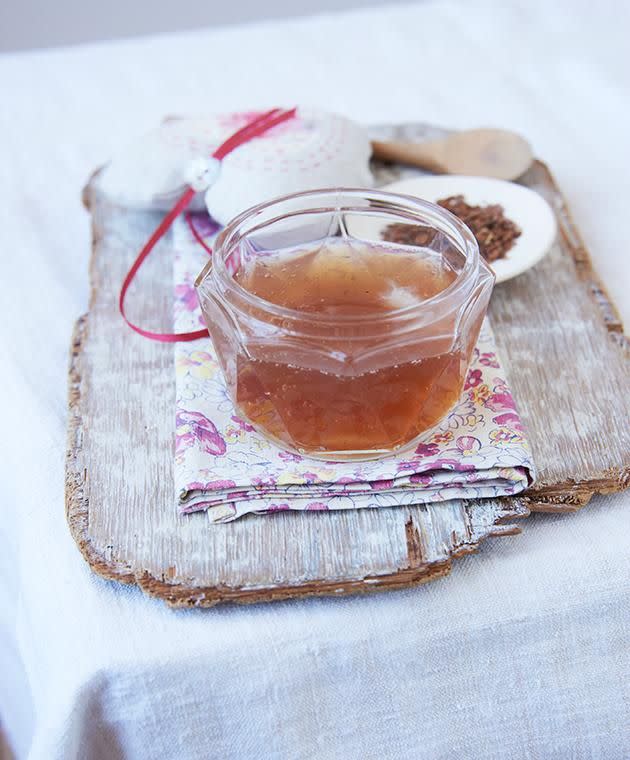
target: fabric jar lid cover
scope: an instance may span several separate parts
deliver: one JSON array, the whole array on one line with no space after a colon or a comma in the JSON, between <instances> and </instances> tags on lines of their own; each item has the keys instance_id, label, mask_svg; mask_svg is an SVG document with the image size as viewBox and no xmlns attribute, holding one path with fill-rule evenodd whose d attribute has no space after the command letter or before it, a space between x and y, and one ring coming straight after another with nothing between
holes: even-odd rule
<instances>
[{"instance_id":1,"label":"fabric jar lid cover","mask_svg":"<svg viewBox=\"0 0 630 760\"><path fill-rule=\"evenodd\" d=\"M303 190L335 186L368 187L373 183L368 163L372 151L366 130L342 116L300 107L295 118L272 129L267 133L241 146L225 157L204 197L209 214L222 225L247 208L278 196ZM114 202L127 207L168 210L190 182L190 168L196 159L207 159L221 142L252 119L257 113L245 112L183 119L171 119L131 143L116 154L98 178L99 189ZM199 193L194 200L194 208L203 208L203 196Z\"/></svg>"}]
</instances>

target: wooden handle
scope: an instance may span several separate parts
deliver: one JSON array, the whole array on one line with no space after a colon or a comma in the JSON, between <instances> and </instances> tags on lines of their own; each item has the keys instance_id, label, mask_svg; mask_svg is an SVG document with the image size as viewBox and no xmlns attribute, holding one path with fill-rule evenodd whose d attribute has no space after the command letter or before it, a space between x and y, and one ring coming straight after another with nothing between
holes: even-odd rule
<instances>
[{"instance_id":1,"label":"wooden handle","mask_svg":"<svg viewBox=\"0 0 630 760\"><path fill-rule=\"evenodd\" d=\"M382 161L408 164L437 173L443 173L447 170L440 159L439 142L416 143L372 141L373 157Z\"/></svg>"}]
</instances>

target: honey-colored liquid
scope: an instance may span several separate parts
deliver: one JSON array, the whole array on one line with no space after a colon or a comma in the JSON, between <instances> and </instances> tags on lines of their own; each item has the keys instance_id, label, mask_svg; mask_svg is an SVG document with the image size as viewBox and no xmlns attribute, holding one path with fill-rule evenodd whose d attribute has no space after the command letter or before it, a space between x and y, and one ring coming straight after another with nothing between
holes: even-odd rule
<instances>
[{"instance_id":1,"label":"honey-colored liquid","mask_svg":"<svg viewBox=\"0 0 630 760\"><path fill-rule=\"evenodd\" d=\"M236 401L246 415L274 438L308 455L374 453L396 450L440 420L459 398L468 359L460 350L453 352L450 340L443 343L444 351L427 355L422 340L404 350L382 351L373 365L359 358L374 348L373 321L393 310L417 304L447 288L456 275L438 256L371 245L332 239L311 248L259 256L245 264L235 276L244 288L267 301L307 313L334 316L368 316L363 342L360 327L351 344L340 339L335 352L329 344L322 354L341 355L337 368L310 347L278 350L270 343L265 349L238 356L236 368ZM392 339L385 334L380 345Z\"/></svg>"}]
</instances>

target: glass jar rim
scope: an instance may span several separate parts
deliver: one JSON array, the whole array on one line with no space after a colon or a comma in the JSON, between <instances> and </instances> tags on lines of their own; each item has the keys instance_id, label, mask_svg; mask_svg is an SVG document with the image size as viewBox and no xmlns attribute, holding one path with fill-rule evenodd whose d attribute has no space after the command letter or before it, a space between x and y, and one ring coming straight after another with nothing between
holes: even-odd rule
<instances>
[{"instance_id":1,"label":"glass jar rim","mask_svg":"<svg viewBox=\"0 0 630 760\"><path fill-rule=\"evenodd\" d=\"M247 209L231 220L219 234L213 249L212 257L197 279L196 286L200 286L210 268L219 279L225 291L251 308L284 320L314 322L322 325L351 326L375 319L380 322L406 320L430 311L437 317L436 311L458 294L464 300L475 286L480 260L478 243L472 232L459 218L443 207L410 195L369 188L337 188L333 187L303 191L274 198ZM465 257L464 265L453 281L445 288L427 299L389 311L356 315L333 315L309 312L279 305L254 294L241 285L229 272L226 261L235 245L253 231L290 217L319 212L338 212L367 213L372 209L384 213L391 212L412 222L427 224L437 220L435 227L447 235ZM286 213L279 212L277 216L267 219L259 226L242 232L241 228L248 221L268 210L294 200L310 199L329 198L328 204L305 207ZM352 198L365 201L376 201L378 205L350 206L346 202ZM346 203L332 203L335 197Z\"/></svg>"}]
</instances>

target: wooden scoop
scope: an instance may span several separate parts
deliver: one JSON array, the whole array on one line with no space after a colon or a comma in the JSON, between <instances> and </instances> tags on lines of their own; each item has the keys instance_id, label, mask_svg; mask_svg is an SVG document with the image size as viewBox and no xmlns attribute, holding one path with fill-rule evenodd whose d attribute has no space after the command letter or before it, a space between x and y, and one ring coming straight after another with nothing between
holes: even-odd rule
<instances>
[{"instance_id":1,"label":"wooden scoop","mask_svg":"<svg viewBox=\"0 0 630 760\"><path fill-rule=\"evenodd\" d=\"M373 157L381 160L409 164L440 174L457 174L473 176L483 176L506 180L516 179L528 169L533 159L533 154L527 141L515 133L504 130L484 128L455 133L444 139L420 143L372 141Z\"/></svg>"}]
</instances>

